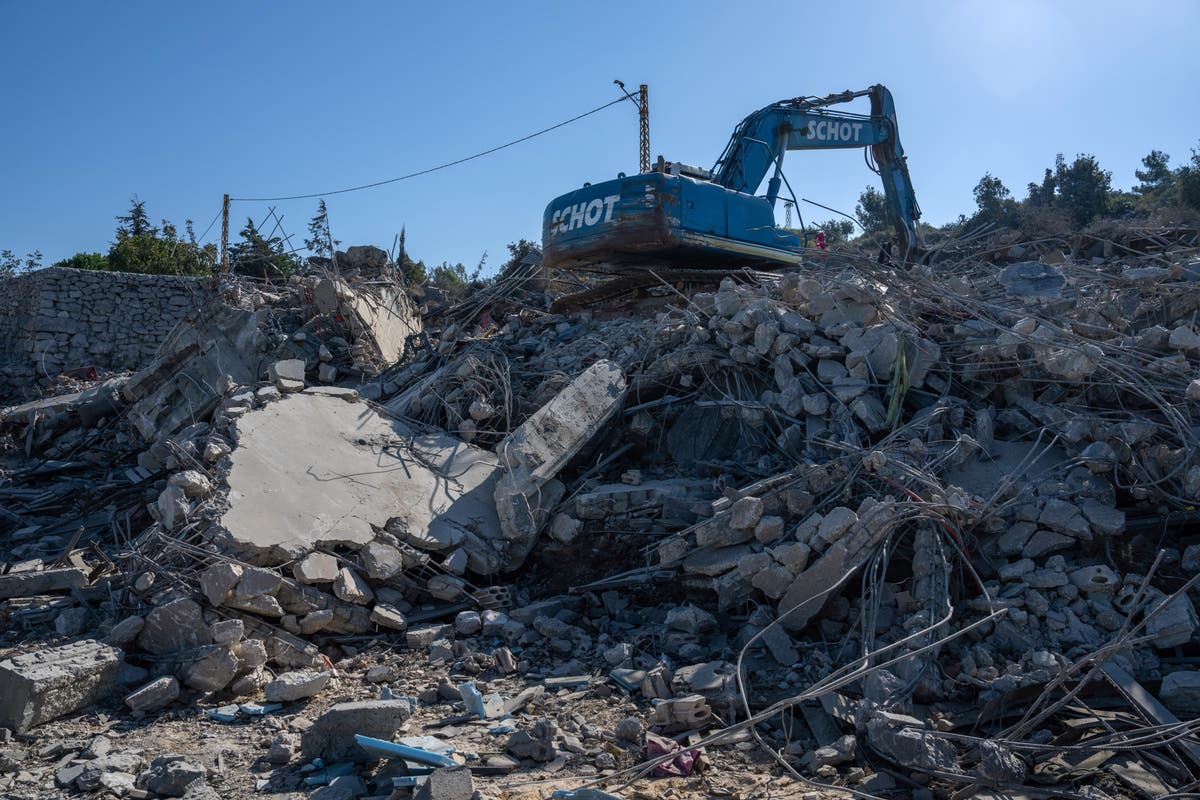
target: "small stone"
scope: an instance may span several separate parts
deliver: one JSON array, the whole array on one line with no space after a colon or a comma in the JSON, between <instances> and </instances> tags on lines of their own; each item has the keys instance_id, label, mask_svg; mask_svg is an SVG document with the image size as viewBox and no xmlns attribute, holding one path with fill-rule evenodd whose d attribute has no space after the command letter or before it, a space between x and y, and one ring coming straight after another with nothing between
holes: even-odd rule
<instances>
[{"instance_id":1,"label":"small stone","mask_svg":"<svg viewBox=\"0 0 1200 800\"><path fill-rule=\"evenodd\" d=\"M377 603L373 608L370 617L371 622L382 627L394 630L402 631L407 628L407 622L403 612L391 605L384 603Z\"/></svg>"},{"instance_id":2,"label":"small stone","mask_svg":"<svg viewBox=\"0 0 1200 800\"><path fill-rule=\"evenodd\" d=\"M311 553L302 559L293 566L293 574L296 580L302 583L309 584L327 583L332 582L339 576L339 566L337 560L333 556L323 553Z\"/></svg>"},{"instance_id":3,"label":"small stone","mask_svg":"<svg viewBox=\"0 0 1200 800\"><path fill-rule=\"evenodd\" d=\"M754 529L755 538L760 542L766 544L770 544L780 538L783 534L785 525L784 517L771 515L761 517Z\"/></svg>"},{"instance_id":4,"label":"small stone","mask_svg":"<svg viewBox=\"0 0 1200 800\"><path fill-rule=\"evenodd\" d=\"M146 622L141 616L132 615L123 619L112 627L107 638L110 643L117 645L125 645L135 640Z\"/></svg>"},{"instance_id":5,"label":"small stone","mask_svg":"<svg viewBox=\"0 0 1200 800\"><path fill-rule=\"evenodd\" d=\"M467 610L459 613L455 619L455 630L458 635L468 637L477 635L482 630L482 620L478 611Z\"/></svg>"},{"instance_id":6,"label":"small stone","mask_svg":"<svg viewBox=\"0 0 1200 800\"><path fill-rule=\"evenodd\" d=\"M1049 531L1037 530L1022 549L1021 555L1030 559L1037 559L1054 552L1072 547L1077 542L1074 538Z\"/></svg>"},{"instance_id":7,"label":"small stone","mask_svg":"<svg viewBox=\"0 0 1200 800\"><path fill-rule=\"evenodd\" d=\"M242 574L234 591L235 595L244 598L255 598L275 593L280 587L282 580L277 572L259 567L247 567L242 570Z\"/></svg>"},{"instance_id":8,"label":"small stone","mask_svg":"<svg viewBox=\"0 0 1200 800\"><path fill-rule=\"evenodd\" d=\"M210 496L213 491L212 481L203 473L198 470L186 470L172 475L168 481L169 485L180 487L187 498L202 498Z\"/></svg>"},{"instance_id":9,"label":"small stone","mask_svg":"<svg viewBox=\"0 0 1200 800\"><path fill-rule=\"evenodd\" d=\"M213 692L223 689L231 682L238 671L238 659L228 647L212 647L205 657L186 666L183 672L184 682L191 688L202 691Z\"/></svg>"},{"instance_id":10,"label":"small stone","mask_svg":"<svg viewBox=\"0 0 1200 800\"><path fill-rule=\"evenodd\" d=\"M242 566L230 562L220 561L205 569L200 575L199 580L200 588L212 606L218 607L225 603L232 591L238 584L242 576Z\"/></svg>"},{"instance_id":11,"label":"small stone","mask_svg":"<svg viewBox=\"0 0 1200 800\"><path fill-rule=\"evenodd\" d=\"M817 537L827 544L831 544L843 536L858 520L857 514L851 509L844 507L836 507L823 517L817 532Z\"/></svg>"},{"instance_id":12,"label":"small stone","mask_svg":"<svg viewBox=\"0 0 1200 800\"><path fill-rule=\"evenodd\" d=\"M639 742L644 729L641 720L631 717L620 720L615 727L614 734L618 741L633 742Z\"/></svg>"},{"instance_id":13,"label":"small stone","mask_svg":"<svg viewBox=\"0 0 1200 800\"><path fill-rule=\"evenodd\" d=\"M59 613L55 620L55 630L58 635L66 637L74 637L83 632L87 622L88 610L83 607L77 606L65 609Z\"/></svg>"},{"instance_id":14,"label":"small stone","mask_svg":"<svg viewBox=\"0 0 1200 800\"><path fill-rule=\"evenodd\" d=\"M681 631L693 635L706 634L716 630L718 621L709 613L693 605L689 604L671 609L667 615L665 624L668 629Z\"/></svg>"},{"instance_id":15,"label":"small stone","mask_svg":"<svg viewBox=\"0 0 1200 800\"><path fill-rule=\"evenodd\" d=\"M1183 670L1170 673L1163 678L1160 689L1159 698L1168 708L1185 719L1191 719L1200 713L1200 671L1190 670Z\"/></svg>"},{"instance_id":16,"label":"small stone","mask_svg":"<svg viewBox=\"0 0 1200 800\"><path fill-rule=\"evenodd\" d=\"M304 389L305 361L298 359L288 359L274 362L268 369L269 378L281 392L296 392Z\"/></svg>"},{"instance_id":17,"label":"small stone","mask_svg":"<svg viewBox=\"0 0 1200 800\"><path fill-rule=\"evenodd\" d=\"M298 623L301 635L310 635L321 631L327 628L334 618L334 612L329 609L319 609L303 616L298 621Z\"/></svg>"},{"instance_id":18,"label":"small stone","mask_svg":"<svg viewBox=\"0 0 1200 800\"><path fill-rule=\"evenodd\" d=\"M154 680L125 697L124 702L137 716L164 707L178 698L180 691L180 685L176 678L169 676Z\"/></svg>"},{"instance_id":19,"label":"small stone","mask_svg":"<svg viewBox=\"0 0 1200 800\"><path fill-rule=\"evenodd\" d=\"M334 582L333 589L334 594L341 600L360 605L369 604L374 598L374 593L364 579L353 570L343 566Z\"/></svg>"},{"instance_id":20,"label":"small stone","mask_svg":"<svg viewBox=\"0 0 1200 800\"><path fill-rule=\"evenodd\" d=\"M184 797L192 787L204 784L207 774L205 767L188 762L183 755L165 755L154 760L147 771L139 778L138 783L144 785L148 791L166 797Z\"/></svg>"},{"instance_id":21,"label":"small stone","mask_svg":"<svg viewBox=\"0 0 1200 800\"><path fill-rule=\"evenodd\" d=\"M551 519L548 529L549 536L556 541L566 545L572 543L582 530L583 524L581 520L576 519L565 513L558 513Z\"/></svg>"},{"instance_id":22,"label":"small stone","mask_svg":"<svg viewBox=\"0 0 1200 800\"><path fill-rule=\"evenodd\" d=\"M213 642L217 644L232 644L241 640L244 635L244 621L236 618L216 621L210 626L210 630Z\"/></svg>"},{"instance_id":23,"label":"small stone","mask_svg":"<svg viewBox=\"0 0 1200 800\"><path fill-rule=\"evenodd\" d=\"M763 502L761 498L755 497L744 497L733 503L730 509L730 527L739 530L753 530L763 515Z\"/></svg>"},{"instance_id":24,"label":"small stone","mask_svg":"<svg viewBox=\"0 0 1200 800\"><path fill-rule=\"evenodd\" d=\"M267 761L272 764L281 765L289 763L295 756L298 747L298 743L294 734L282 731L273 738L268 748Z\"/></svg>"},{"instance_id":25,"label":"small stone","mask_svg":"<svg viewBox=\"0 0 1200 800\"><path fill-rule=\"evenodd\" d=\"M373 580L387 580L399 574L403 569L403 560L400 552L397 548L385 543L373 541L367 544L359 553L360 561L369 578Z\"/></svg>"}]
</instances>

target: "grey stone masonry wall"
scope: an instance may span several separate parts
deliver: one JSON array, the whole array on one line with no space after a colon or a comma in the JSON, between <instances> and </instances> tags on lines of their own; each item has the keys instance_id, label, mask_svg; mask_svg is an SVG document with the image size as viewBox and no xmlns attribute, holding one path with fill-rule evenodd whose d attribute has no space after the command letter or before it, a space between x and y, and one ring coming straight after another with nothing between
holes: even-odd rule
<instances>
[{"instance_id":1,"label":"grey stone masonry wall","mask_svg":"<svg viewBox=\"0 0 1200 800\"><path fill-rule=\"evenodd\" d=\"M161 342L181 318L202 304L212 291L210 280L203 278L90 271L53 267L0 280L0 397L10 392L28 391L39 378L52 377L64 371L89 366L110 370L133 370L149 362Z\"/></svg>"}]
</instances>

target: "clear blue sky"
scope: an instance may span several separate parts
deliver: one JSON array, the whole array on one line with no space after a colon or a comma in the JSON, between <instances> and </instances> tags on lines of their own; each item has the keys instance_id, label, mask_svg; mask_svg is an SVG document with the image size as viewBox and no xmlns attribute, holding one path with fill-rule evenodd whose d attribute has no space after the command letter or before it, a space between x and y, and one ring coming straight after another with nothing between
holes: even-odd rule
<instances>
[{"instance_id":1,"label":"clear blue sky","mask_svg":"<svg viewBox=\"0 0 1200 800\"><path fill-rule=\"evenodd\" d=\"M383 2L0 2L0 248L42 251L50 262L80 251L105 251L133 193L145 200L152 219L194 220L199 232L218 213L222 192L238 197L318 192L392 177L473 153L571 117L616 97L612 79L651 85L651 154L710 167L739 119L775 99L885 83L895 94L902 138L925 219L938 225L972 209L971 188L989 170L1020 196L1058 154L1093 153L1118 187L1129 188L1141 157L1154 147L1168 151L1177 165L1200 140L1200 3L1196 0L964 0L940 2L695 2L411 3ZM540 138L465 165L409 181L328 199L334 236L346 243L389 244L405 224L411 254L428 262L502 263L508 241L540 238L541 213L552 198L582 184L637 170L637 118L633 104L622 104ZM850 211L863 188L874 180L857 152L792 153L784 167L798 194ZM287 229L301 240L316 200L278 203ZM262 203L234 203L232 233L267 210ZM807 207L806 217L828 218L829 213Z\"/></svg>"}]
</instances>

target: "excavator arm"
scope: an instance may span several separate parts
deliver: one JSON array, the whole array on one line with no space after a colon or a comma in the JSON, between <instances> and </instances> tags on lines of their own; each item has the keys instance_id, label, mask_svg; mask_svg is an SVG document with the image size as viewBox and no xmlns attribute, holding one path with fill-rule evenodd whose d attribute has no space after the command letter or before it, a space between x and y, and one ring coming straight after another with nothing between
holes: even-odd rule
<instances>
[{"instance_id":1,"label":"excavator arm","mask_svg":"<svg viewBox=\"0 0 1200 800\"><path fill-rule=\"evenodd\" d=\"M900 142L893 99L886 87L877 84L866 90L833 94L823 98L795 98L778 102L753 113L740 123L713 169L713 182L735 191L754 194L770 172L766 198L773 207L779 193L784 154L789 150L869 148L881 177L892 223L898 234L901 254L905 261L914 260L923 248L917 223L920 213ZM866 115L830 110L829 106L850 101L863 96L870 97L871 113Z\"/></svg>"}]
</instances>

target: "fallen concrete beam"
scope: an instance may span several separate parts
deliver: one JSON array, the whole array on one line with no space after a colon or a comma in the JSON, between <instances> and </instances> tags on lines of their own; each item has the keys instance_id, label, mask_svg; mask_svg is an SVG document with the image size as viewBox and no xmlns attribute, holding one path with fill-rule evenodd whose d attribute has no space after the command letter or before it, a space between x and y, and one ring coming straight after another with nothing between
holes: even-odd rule
<instances>
[{"instance_id":1,"label":"fallen concrete beam","mask_svg":"<svg viewBox=\"0 0 1200 800\"><path fill-rule=\"evenodd\" d=\"M580 374L554 398L539 409L497 446L502 462L511 468L526 467L535 484L540 485L551 479L598 431L617 409L624 396L626 382L619 366L611 361L599 361Z\"/></svg>"},{"instance_id":2,"label":"fallen concrete beam","mask_svg":"<svg viewBox=\"0 0 1200 800\"><path fill-rule=\"evenodd\" d=\"M26 597L53 592L67 591L85 586L88 581L83 570L71 568L19 572L0 576L0 599Z\"/></svg>"},{"instance_id":3,"label":"fallen concrete beam","mask_svg":"<svg viewBox=\"0 0 1200 800\"><path fill-rule=\"evenodd\" d=\"M19 733L92 704L111 695L117 689L117 675L124 655L121 650L93 640L85 640L67 645L22 654L0 662L0 724Z\"/></svg>"}]
</instances>

